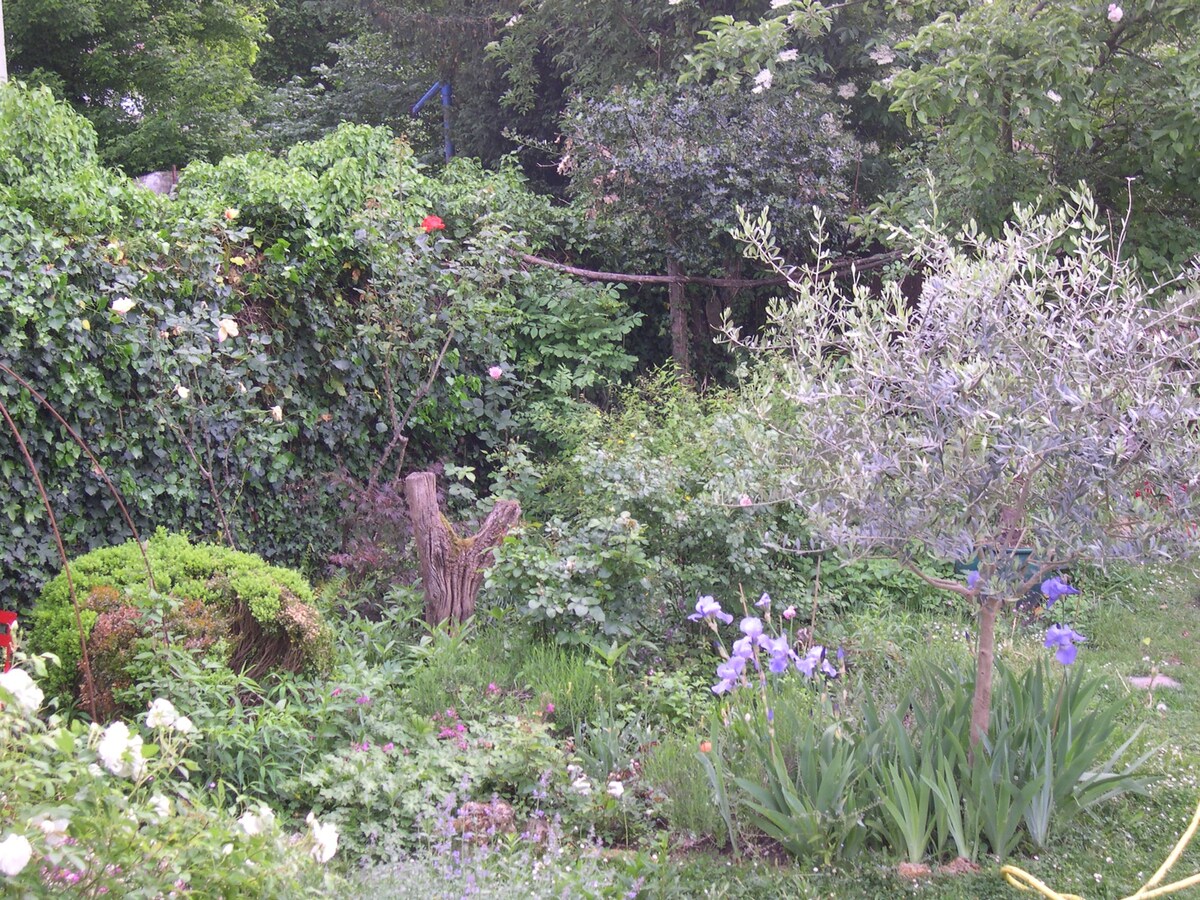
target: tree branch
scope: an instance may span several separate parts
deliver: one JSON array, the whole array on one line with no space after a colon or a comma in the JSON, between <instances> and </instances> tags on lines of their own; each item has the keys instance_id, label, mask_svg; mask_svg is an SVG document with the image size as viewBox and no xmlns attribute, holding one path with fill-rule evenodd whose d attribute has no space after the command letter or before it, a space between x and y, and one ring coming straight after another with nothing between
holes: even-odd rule
<instances>
[{"instance_id":1,"label":"tree branch","mask_svg":"<svg viewBox=\"0 0 1200 900\"><path fill-rule=\"evenodd\" d=\"M557 262L530 254L523 254L522 259L526 264L549 268L589 280L639 284L695 284L726 288L747 288L782 285L790 281L786 275L761 279L695 276L681 275L677 276L610 272L586 269ZM903 258L907 255L904 251L892 251L861 258L847 258L834 261L817 274L833 274L853 268L859 271L874 269Z\"/></svg>"}]
</instances>

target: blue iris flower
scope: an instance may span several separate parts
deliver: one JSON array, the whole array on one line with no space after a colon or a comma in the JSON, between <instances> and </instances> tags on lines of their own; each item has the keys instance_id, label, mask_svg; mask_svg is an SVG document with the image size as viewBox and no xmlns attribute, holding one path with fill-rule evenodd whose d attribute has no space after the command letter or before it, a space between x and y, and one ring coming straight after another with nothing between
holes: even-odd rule
<instances>
[{"instance_id":1,"label":"blue iris flower","mask_svg":"<svg viewBox=\"0 0 1200 900\"><path fill-rule=\"evenodd\" d=\"M691 621L699 621L711 618L717 619L728 625L732 623L733 616L723 611L719 603L710 595L700 596L695 606L695 613L686 617Z\"/></svg>"},{"instance_id":2,"label":"blue iris flower","mask_svg":"<svg viewBox=\"0 0 1200 900\"><path fill-rule=\"evenodd\" d=\"M1079 590L1062 581L1059 576L1054 576L1044 581L1041 586L1041 591L1047 598L1046 608L1051 607L1057 600L1064 596L1079 594Z\"/></svg>"},{"instance_id":3,"label":"blue iris flower","mask_svg":"<svg viewBox=\"0 0 1200 900\"><path fill-rule=\"evenodd\" d=\"M1056 650L1055 659L1065 666L1070 665L1075 661L1078 649L1074 644L1086 641L1085 637L1069 627L1055 624L1048 629L1044 647Z\"/></svg>"}]
</instances>

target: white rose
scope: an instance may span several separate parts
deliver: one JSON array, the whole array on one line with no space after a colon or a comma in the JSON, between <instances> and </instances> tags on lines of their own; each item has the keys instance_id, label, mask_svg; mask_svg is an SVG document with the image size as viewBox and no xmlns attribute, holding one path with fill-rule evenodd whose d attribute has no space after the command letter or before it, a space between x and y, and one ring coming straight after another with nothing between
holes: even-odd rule
<instances>
[{"instance_id":1,"label":"white rose","mask_svg":"<svg viewBox=\"0 0 1200 900\"><path fill-rule=\"evenodd\" d=\"M174 730L181 733L185 734L194 732L196 730L194 725L188 717L184 716L179 716L174 723Z\"/></svg>"},{"instance_id":2,"label":"white rose","mask_svg":"<svg viewBox=\"0 0 1200 900\"><path fill-rule=\"evenodd\" d=\"M0 688L5 690L12 695L17 706L27 715L35 714L40 707L44 694L25 670L14 668L7 672L0 673Z\"/></svg>"},{"instance_id":3,"label":"white rose","mask_svg":"<svg viewBox=\"0 0 1200 900\"><path fill-rule=\"evenodd\" d=\"M160 794L155 794L150 798L149 803L159 818L168 818L171 814L171 803L170 799Z\"/></svg>"},{"instance_id":4,"label":"white rose","mask_svg":"<svg viewBox=\"0 0 1200 900\"><path fill-rule=\"evenodd\" d=\"M310 852L314 859L321 864L327 863L335 854L337 850L339 837L336 826L332 823L319 823L314 814L310 812L306 820L310 827L313 846Z\"/></svg>"},{"instance_id":5,"label":"white rose","mask_svg":"<svg viewBox=\"0 0 1200 900\"><path fill-rule=\"evenodd\" d=\"M33 822L45 835L47 847L57 847L66 842L68 838L69 819L65 818L58 819L48 818L42 818Z\"/></svg>"},{"instance_id":6,"label":"white rose","mask_svg":"<svg viewBox=\"0 0 1200 900\"><path fill-rule=\"evenodd\" d=\"M238 819L239 824L247 835L252 836L261 834L272 829L275 823L275 814L270 808L264 805L260 805L258 812L254 814L248 810Z\"/></svg>"},{"instance_id":7,"label":"white rose","mask_svg":"<svg viewBox=\"0 0 1200 900\"><path fill-rule=\"evenodd\" d=\"M0 873L6 876L15 876L21 872L28 863L32 855L32 846L25 837L15 834L10 834L4 841L0 842Z\"/></svg>"},{"instance_id":8,"label":"white rose","mask_svg":"<svg viewBox=\"0 0 1200 900\"><path fill-rule=\"evenodd\" d=\"M128 313L135 305L133 301L127 297L122 297L113 301L111 305L112 311L120 315Z\"/></svg>"},{"instance_id":9,"label":"white rose","mask_svg":"<svg viewBox=\"0 0 1200 900\"><path fill-rule=\"evenodd\" d=\"M227 338L239 336L239 329L236 320L229 318L222 318L218 324L218 342L224 342Z\"/></svg>"},{"instance_id":10,"label":"white rose","mask_svg":"<svg viewBox=\"0 0 1200 900\"><path fill-rule=\"evenodd\" d=\"M147 728L171 728L179 718L177 711L169 699L159 697L152 701L146 721Z\"/></svg>"},{"instance_id":11,"label":"white rose","mask_svg":"<svg viewBox=\"0 0 1200 900\"><path fill-rule=\"evenodd\" d=\"M114 722L105 729L97 750L103 764L112 774L122 777L140 778L145 771L146 763L141 753L143 739L138 735L131 735L127 726L122 722Z\"/></svg>"}]
</instances>

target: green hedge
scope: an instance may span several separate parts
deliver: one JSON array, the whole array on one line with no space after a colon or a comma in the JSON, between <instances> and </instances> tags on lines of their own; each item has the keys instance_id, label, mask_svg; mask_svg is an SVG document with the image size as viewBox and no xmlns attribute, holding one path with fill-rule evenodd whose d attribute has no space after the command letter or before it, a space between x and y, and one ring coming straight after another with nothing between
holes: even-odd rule
<instances>
[{"instance_id":1,"label":"green hedge","mask_svg":"<svg viewBox=\"0 0 1200 900\"><path fill-rule=\"evenodd\" d=\"M385 130L346 125L321 142L296 146L280 158L257 153L188 167L172 200L158 197L97 164L91 127L48 93L14 84L0 87L0 360L32 382L90 442L128 501L139 525L220 536L223 512L239 545L291 564L320 564L341 544L346 485L363 480L392 436L392 410L401 415L422 387L444 346L441 369L412 411L408 465L451 456L468 462L524 425L511 411L543 398L568 397L626 371L633 362L620 343L635 321L613 289L577 284L555 273L523 270L519 254L573 241L565 213L528 191L514 168L488 173L469 161L457 162L435 180L420 169L409 148ZM0 373L0 392L41 469L71 552L114 544L129 537L104 486L66 433L13 381ZM59 566L44 510L14 443L0 440L0 475L10 487L0 503L0 597L27 601ZM228 317L238 322L238 336L219 342L219 324ZM420 222L434 213L447 228L426 234ZM122 297L134 304L126 314L112 311Z\"/></svg>"}]
</instances>

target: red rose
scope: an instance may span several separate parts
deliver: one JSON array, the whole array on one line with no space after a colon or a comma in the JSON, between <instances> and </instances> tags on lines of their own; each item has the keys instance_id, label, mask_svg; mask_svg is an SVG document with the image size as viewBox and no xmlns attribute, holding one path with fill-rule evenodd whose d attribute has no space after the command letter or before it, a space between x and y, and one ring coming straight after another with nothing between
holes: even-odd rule
<instances>
[{"instance_id":1,"label":"red rose","mask_svg":"<svg viewBox=\"0 0 1200 900\"><path fill-rule=\"evenodd\" d=\"M429 215L422 220L421 227L427 234L437 230L441 230L445 228L445 224L439 216Z\"/></svg>"}]
</instances>

